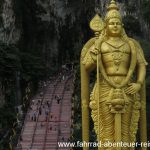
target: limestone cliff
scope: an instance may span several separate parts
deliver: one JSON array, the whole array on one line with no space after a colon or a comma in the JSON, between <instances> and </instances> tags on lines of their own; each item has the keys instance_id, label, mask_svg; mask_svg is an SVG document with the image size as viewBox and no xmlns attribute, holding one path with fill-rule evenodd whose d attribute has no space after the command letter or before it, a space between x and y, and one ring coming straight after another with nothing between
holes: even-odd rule
<instances>
[{"instance_id":1,"label":"limestone cliff","mask_svg":"<svg viewBox=\"0 0 150 150\"><path fill-rule=\"evenodd\" d=\"M16 15L15 17L13 6L14 4L12 0L4 0L0 3L2 4L1 7L1 11L0 9L1 14L0 14L1 16L0 17L1 21L0 26L0 40L3 42L8 44L13 43L17 43L20 37L20 29L17 28L15 24L16 22Z\"/></svg>"}]
</instances>

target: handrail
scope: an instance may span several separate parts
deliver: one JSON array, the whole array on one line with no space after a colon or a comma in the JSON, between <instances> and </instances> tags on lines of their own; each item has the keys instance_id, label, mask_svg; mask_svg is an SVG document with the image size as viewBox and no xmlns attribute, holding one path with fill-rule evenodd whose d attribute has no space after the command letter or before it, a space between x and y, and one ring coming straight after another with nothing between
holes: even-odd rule
<instances>
[{"instance_id":1,"label":"handrail","mask_svg":"<svg viewBox=\"0 0 150 150\"><path fill-rule=\"evenodd\" d=\"M30 147L32 150L33 142L34 144L35 134L37 127L39 116L39 110L38 113L37 117L38 116L36 119L36 123L33 134L31 143ZM41 107L44 99L44 96L46 92L46 88L47 86L42 90L44 91L43 94L42 100L40 105Z\"/></svg>"},{"instance_id":2,"label":"handrail","mask_svg":"<svg viewBox=\"0 0 150 150\"><path fill-rule=\"evenodd\" d=\"M22 127L20 135L18 139L19 139L18 141L18 145L20 142L20 138L23 134L25 126L24 126L26 122L27 120L27 116L28 118L27 114L29 113L29 108L26 113L23 114L25 114L25 118L23 122L24 125ZM31 106L32 101L31 100L29 106ZM33 97L35 97L34 95ZM43 100L43 99L42 98L42 100ZM37 121L37 120L36 119L36 121Z\"/></svg>"},{"instance_id":3,"label":"handrail","mask_svg":"<svg viewBox=\"0 0 150 150\"><path fill-rule=\"evenodd\" d=\"M59 123L61 118L62 108L63 102L61 100L61 105L59 113ZM64 85L65 85L67 84L72 76L72 73L66 80ZM65 91L65 86L64 87L62 95L62 99L64 97ZM57 143L60 141L58 141L59 139L59 134L57 134ZM60 129L60 122L58 125L58 132ZM56 150L58 150L58 145L57 145Z\"/></svg>"},{"instance_id":4,"label":"handrail","mask_svg":"<svg viewBox=\"0 0 150 150\"><path fill-rule=\"evenodd\" d=\"M27 114L29 113L29 109L26 109L28 110L24 113L22 114L25 114L25 117L23 121L23 125L21 130L20 135L18 138L18 143L17 141L18 145L20 142L20 138L22 135L24 131L24 126L27 120L27 116L28 118ZM36 95L35 95L31 98L34 99L35 99ZM32 101L30 101L29 106L31 106ZM38 88L38 90L39 90L39 89Z\"/></svg>"},{"instance_id":5,"label":"handrail","mask_svg":"<svg viewBox=\"0 0 150 150\"><path fill-rule=\"evenodd\" d=\"M49 122L49 118L50 118L48 114L48 116L46 126L45 135L43 149L41 150L45 150L46 141L47 137L48 126ZM56 82L57 80L55 87L53 91L52 96L50 103L50 107L51 106L54 98L55 93L56 89L56 88L58 84L59 83L57 79L58 79L57 77ZM49 115L51 111L51 107L50 108Z\"/></svg>"},{"instance_id":6,"label":"handrail","mask_svg":"<svg viewBox=\"0 0 150 150\"><path fill-rule=\"evenodd\" d=\"M45 148L46 143L47 135L48 128L49 118L48 118L46 131L45 136L44 144L43 149L44 150ZM64 84L64 87L62 93L62 97L63 97L65 89L65 84L67 83L68 79L67 79ZM57 135L57 142L58 140L58 133ZM53 101L53 97L51 102L52 104ZM60 114L59 116L59 121L60 119ZM56 89L56 88L55 87L55 89ZM55 91L54 92L55 94ZM53 94L53 96L54 96L54 95ZM61 105L61 104L60 103L60 105ZM60 127L59 126L59 128L60 128Z\"/></svg>"},{"instance_id":7,"label":"handrail","mask_svg":"<svg viewBox=\"0 0 150 150\"><path fill-rule=\"evenodd\" d=\"M52 110L52 105L56 91L57 88L59 83L62 85L63 85L63 92L61 89L62 93L60 93L62 98L64 97L65 91L65 86L70 79L71 77L72 79L72 75L73 74L69 75L63 84L58 80L60 76L59 76L55 78L55 83L54 81L55 87L54 86L53 90L50 103L49 114L47 117L46 126L45 134L44 139L43 149L41 150L44 150L46 146L46 142L48 134L48 127L50 119L50 113ZM39 112L38 110L37 115L35 126L33 132L31 143L30 148L32 149L34 143L35 137L36 132L39 119ZM43 97L40 99L42 99L40 105L41 107L44 101L44 98L46 94L45 94L47 90L48 85L44 88L43 89ZM63 103L61 100L60 102L60 106L58 120L60 123L62 108ZM25 126L23 126L21 132L21 134L22 136L25 128ZM26 115L25 119L24 120L24 125L25 125L28 116ZM57 143L59 139L59 134L57 132ZM60 125L58 122L58 132L60 129ZM29 108L26 113L27 115L29 112ZM58 149L58 145L55 146L57 146L56 149ZM17 143L20 143L20 139L19 142Z\"/></svg>"}]
</instances>

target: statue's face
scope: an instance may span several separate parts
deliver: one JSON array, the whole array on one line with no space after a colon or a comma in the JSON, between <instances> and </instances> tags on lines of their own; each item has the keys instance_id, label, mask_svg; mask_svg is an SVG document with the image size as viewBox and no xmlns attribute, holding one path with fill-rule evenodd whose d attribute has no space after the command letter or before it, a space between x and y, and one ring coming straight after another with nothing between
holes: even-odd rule
<instances>
[{"instance_id":1,"label":"statue's face","mask_svg":"<svg viewBox=\"0 0 150 150\"><path fill-rule=\"evenodd\" d=\"M113 18L109 19L109 20L107 24L107 33L111 36L115 36L113 37L120 36L121 35L122 29L122 24L119 18Z\"/></svg>"}]
</instances>

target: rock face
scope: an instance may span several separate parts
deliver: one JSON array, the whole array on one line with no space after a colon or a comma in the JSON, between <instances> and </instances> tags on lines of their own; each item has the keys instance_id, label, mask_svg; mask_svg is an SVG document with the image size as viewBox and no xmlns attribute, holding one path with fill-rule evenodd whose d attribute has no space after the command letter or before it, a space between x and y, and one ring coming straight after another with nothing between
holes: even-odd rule
<instances>
[{"instance_id":1,"label":"rock face","mask_svg":"<svg viewBox=\"0 0 150 150\"><path fill-rule=\"evenodd\" d=\"M1 88L0 91L0 107L3 106L4 102L4 93L3 95Z\"/></svg>"},{"instance_id":2,"label":"rock face","mask_svg":"<svg viewBox=\"0 0 150 150\"><path fill-rule=\"evenodd\" d=\"M75 53L78 53L75 49L81 48L80 41L83 42L83 39L88 39L88 35L83 30L88 27L88 23L95 13L95 10L101 13L102 17L105 13L107 4L108 4L109 0L96 0L91 2L90 0L75 0L77 1L69 0L20 0L22 1L16 0L2 0L1 3L0 14L1 12L0 25L0 40L7 44L12 43L18 43L18 41L23 40L24 45L26 49L38 49L44 53L48 54L48 59L57 58L53 61L58 61L58 56L62 50L62 46L61 44L62 38L69 40L74 43L68 44L68 47L64 47L65 51L64 53L67 57L70 51L69 46L73 46L71 51L76 51ZM126 16L125 5L125 0L117 0L120 7L122 14ZM18 14L15 13L16 9L20 10L20 19L19 17L20 26L17 26L16 20ZM77 41L72 37L67 39L68 34L72 34L72 36L76 36ZM72 32L78 33L80 35L73 35ZM68 57L64 59L69 59ZM68 32L65 34L64 32ZM138 8L138 2L137 5ZM65 58L60 58L63 59ZM47 62L50 63L52 62ZM17 4L17 8L16 7Z\"/></svg>"},{"instance_id":3,"label":"rock face","mask_svg":"<svg viewBox=\"0 0 150 150\"><path fill-rule=\"evenodd\" d=\"M57 66L65 63L68 61L73 61L79 59L79 55L83 45L93 34L89 28L89 23L92 18L95 14L95 11L100 13L103 17L106 11L106 7L109 1L110 0L96 0L94 1L88 0L30 0L0 0L0 41L1 41L7 44L15 44L19 45L19 49L24 52L31 52L35 55L40 53L42 58L46 63L48 68L52 68L51 66ZM117 0L121 11L124 16L127 14L125 10L126 9L125 4L128 2L124 0ZM136 8L139 7L140 0L136 2L133 0L128 4L129 6L131 2L136 4ZM141 23L143 28L144 27L149 31L145 25L142 19ZM138 11L140 9L135 9L137 10L136 14L130 14L137 17ZM150 35L148 31L144 35ZM144 32L144 28L142 31Z\"/></svg>"},{"instance_id":4,"label":"rock face","mask_svg":"<svg viewBox=\"0 0 150 150\"><path fill-rule=\"evenodd\" d=\"M7 44L16 43L17 43L20 37L20 30L16 28L15 23L16 20L13 8L13 1L11 0L3 0L3 2L1 8L1 18L0 33L0 40L5 43Z\"/></svg>"},{"instance_id":5,"label":"rock face","mask_svg":"<svg viewBox=\"0 0 150 150\"><path fill-rule=\"evenodd\" d=\"M39 22L34 25L41 26L44 36L43 38L50 40L50 41L45 40L45 43L42 44L42 49L45 49L45 47L49 50L52 56L57 54L58 52L59 54L58 41L59 37L60 39L60 31L63 25L65 26L67 22L68 21L70 26L74 23L79 21L82 22L81 19L81 15L84 21L88 20L87 19L86 17L92 17L95 12L93 11L98 9L102 16L105 14L106 9L105 9L109 1L110 0L96 0L91 2L90 0L75 0L77 1L69 0L33 0L22 0L21 2L18 0L1 0L0 13L1 14L0 21L0 40L8 44L11 43L17 43L20 39L25 33L23 32L29 32L25 30L23 26L23 22L35 19ZM16 5L20 6L17 9L20 9L21 13L21 26L18 27L16 24L16 18L18 17L16 13L15 14ZM124 4L127 3L125 0L118 0L118 3L120 7L121 11L123 15L126 15L125 6ZM128 5L132 5L134 3L136 4L136 8L140 6L140 1L135 2L135 0L133 0L128 2ZM139 10L138 8L136 12L131 14L138 16ZM36 30L39 27L35 27L35 29L37 33L36 37L40 31ZM26 12L28 15L29 20L25 16ZM35 40L35 45L39 42ZM88 15L89 16L84 16L84 15ZM66 18L69 17L69 20ZM81 27L77 27L75 28L79 28ZM69 27L66 26L68 29ZM30 29L33 28L32 26ZM33 44L32 47L34 47ZM19 4L22 3L21 5ZM30 13L32 12L33 14ZM32 23L31 26L33 25ZM48 38L51 37L53 38Z\"/></svg>"},{"instance_id":6,"label":"rock face","mask_svg":"<svg viewBox=\"0 0 150 150\"><path fill-rule=\"evenodd\" d=\"M7 44L16 43L19 39L20 38L20 34L18 30L16 29L15 24L15 17L14 13L13 8L12 0L3 0L2 2L1 0L0 14L1 12L0 17L0 41ZM0 108L4 103L4 96L3 92L2 87L0 82Z\"/></svg>"}]
</instances>

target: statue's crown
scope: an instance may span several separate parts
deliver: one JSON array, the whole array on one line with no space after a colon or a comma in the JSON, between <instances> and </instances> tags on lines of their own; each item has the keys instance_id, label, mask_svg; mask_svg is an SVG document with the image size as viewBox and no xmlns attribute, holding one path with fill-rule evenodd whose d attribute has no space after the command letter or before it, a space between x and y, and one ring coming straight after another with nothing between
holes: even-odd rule
<instances>
[{"instance_id":1,"label":"statue's crown","mask_svg":"<svg viewBox=\"0 0 150 150\"><path fill-rule=\"evenodd\" d=\"M105 17L105 21L107 21L111 18L119 18L121 21L121 15L119 11L119 9L117 5L115 0L111 0L111 1L108 7L107 8L107 12Z\"/></svg>"},{"instance_id":2,"label":"statue's crown","mask_svg":"<svg viewBox=\"0 0 150 150\"><path fill-rule=\"evenodd\" d=\"M114 9L119 10L119 9L117 5L115 0L111 0L110 4L107 8L108 11Z\"/></svg>"}]
</instances>

